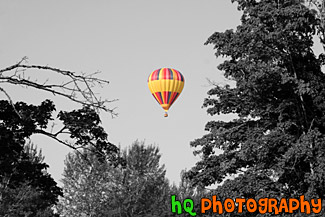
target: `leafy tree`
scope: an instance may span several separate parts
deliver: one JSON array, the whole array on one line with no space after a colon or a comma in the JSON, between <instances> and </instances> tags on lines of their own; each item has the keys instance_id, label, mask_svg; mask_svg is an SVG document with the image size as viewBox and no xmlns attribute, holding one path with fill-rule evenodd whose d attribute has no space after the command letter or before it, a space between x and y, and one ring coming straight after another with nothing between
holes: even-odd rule
<instances>
[{"instance_id":1,"label":"leafy tree","mask_svg":"<svg viewBox=\"0 0 325 217\"><path fill-rule=\"evenodd\" d=\"M227 30L223 32L216 32L207 40L206 44L213 44L216 51L216 57L223 56L227 58L218 68L224 72L225 77L236 82L235 86L216 86L208 92L209 97L204 100L204 105L210 115L222 114L235 114L239 117L228 122L220 121L211 121L207 123L205 129L210 133L190 143L197 149L195 153L201 155L201 159L186 175L194 185L208 186L217 183L221 183L230 175L237 175L235 179L224 182L215 192L223 199L241 197L258 199L263 197L288 198L305 195L306 199L317 198L325 199L325 151L324 147L325 139L325 76L321 69L324 60L315 56L312 49L313 38L319 25L314 12L295 0L232 0L238 3L238 8L243 11L241 23L236 30ZM259 216L259 214L245 212L234 216ZM299 213L282 215L285 216L299 216ZM223 153L217 152L218 148Z\"/></svg>"},{"instance_id":2,"label":"leafy tree","mask_svg":"<svg viewBox=\"0 0 325 217\"><path fill-rule=\"evenodd\" d=\"M62 180L64 196L60 198L60 202L57 207L56 207L61 216L107 216L110 211L117 203L115 198L120 189L120 184L123 178L119 172L122 168L113 166L109 161L103 161L98 159L98 156L86 149L82 154L79 152L70 153L65 160L65 167Z\"/></svg>"},{"instance_id":3,"label":"leafy tree","mask_svg":"<svg viewBox=\"0 0 325 217\"><path fill-rule=\"evenodd\" d=\"M0 195L3 213L7 215L8 209L14 209L12 216L19 216L17 212L23 209L25 213L31 212L30 216L35 216L36 210L43 210L54 205L58 200L58 196L62 194L61 189L57 186L55 181L44 171L48 166L44 163L35 161L36 157L32 158L24 151L25 141L35 134L44 134L76 150L83 148L93 147L90 149L101 161L110 160L118 165L119 159L117 155L118 148L107 141L107 135L103 128L99 126L100 122L98 114L92 109L85 107L81 109L70 112L60 112L58 118L63 122L63 126L59 132L54 133L46 131L47 126L52 117L52 112L56 109L51 101L45 100L40 106L30 105L22 102L18 102L13 105L8 101L0 101L0 147L1 151L0 158ZM25 189L23 208L16 207L22 205L22 200L14 200L22 188ZM71 143L61 140L58 136L62 134L68 134L71 138ZM38 205L35 202L35 198L43 197Z\"/></svg>"},{"instance_id":4,"label":"leafy tree","mask_svg":"<svg viewBox=\"0 0 325 217\"><path fill-rule=\"evenodd\" d=\"M146 147L143 142L136 141L131 146L131 147L123 152L123 156L126 161L126 167L123 172L124 180L124 185L122 197L120 199L122 205L121 209L125 216L129 217L152 216L164 216L170 213L168 204L170 199L168 182L165 177L166 171L163 164L161 167L159 163L161 155L158 147L151 145Z\"/></svg>"},{"instance_id":5,"label":"leafy tree","mask_svg":"<svg viewBox=\"0 0 325 217\"><path fill-rule=\"evenodd\" d=\"M33 145L29 144L22 150L16 154L15 158L9 161L11 159L1 160L0 163L0 202L0 215L5 217L14 216L55 216L51 207L56 203L58 195L62 195L61 189L56 184L52 177L46 171L48 165L43 162L44 158L41 153L37 151ZM7 167L3 167L5 163Z\"/></svg>"},{"instance_id":6,"label":"leafy tree","mask_svg":"<svg viewBox=\"0 0 325 217\"><path fill-rule=\"evenodd\" d=\"M107 108L106 103L110 101L97 97L93 90L97 86L101 86L110 82L95 77L98 72L91 74L78 74L72 71L59 69L54 67L28 64L26 57L18 63L0 70L0 80L2 84L16 85L33 88L66 98L83 106L83 108L69 112L60 111L55 120L61 121L61 128L55 132L48 127L49 123L54 121L53 114L55 107L52 101L48 100L43 101L39 106L29 105L24 102L13 102L9 94L5 89L5 85L0 86L0 91L6 95L7 100L0 100L0 189L1 215L12 216L50 216L54 214L51 208L58 200L58 196L63 193L46 171L47 165L38 158L32 150L25 150L25 143L32 135L41 134L49 137L77 151L81 149L88 149L102 161L110 161L115 164L119 164L118 148L107 140L107 134L100 125L99 110L103 110L115 115L112 109ZM47 78L54 76L53 80L48 79L43 81L33 73L43 71L48 73ZM71 140L66 140L69 135ZM33 155L28 152L32 151Z\"/></svg>"},{"instance_id":7,"label":"leafy tree","mask_svg":"<svg viewBox=\"0 0 325 217\"><path fill-rule=\"evenodd\" d=\"M0 101L0 148L1 152L0 157L0 186L1 212L2 216L6 215L11 216L35 216L39 211L44 210L54 205L57 201L57 197L62 194L61 190L51 176L46 172L47 164L43 163L43 159L35 154L34 148L24 148L25 142L37 127L41 128L45 126L49 118L49 114L53 108L50 102L45 102L39 106L29 106L23 103L19 103L15 104L16 112L8 101ZM16 111L20 112L21 116L19 118Z\"/></svg>"},{"instance_id":8,"label":"leafy tree","mask_svg":"<svg viewBox=\"0 0 325 217\"><path fill-rule=\"evenodd\" d=\"M149 216L153 217L158 216L168 216L170 213L169 204L170 202L169 185L165 177L165 171L164 167L159 165L160 156L158 147L152 146L146 146L142 143L136 141L130 148L125 150L121 153L121 157L125 160L125 166L114 166L109 161L103 162L99 162L97 157L90 153L82 153L92 160L91 167L78 152L69 155L65 162L66 167L63 174L64 196L60 201L58 207L59 213L63 216L122 216L124 217Z\"/></svg>"}]
</instances>

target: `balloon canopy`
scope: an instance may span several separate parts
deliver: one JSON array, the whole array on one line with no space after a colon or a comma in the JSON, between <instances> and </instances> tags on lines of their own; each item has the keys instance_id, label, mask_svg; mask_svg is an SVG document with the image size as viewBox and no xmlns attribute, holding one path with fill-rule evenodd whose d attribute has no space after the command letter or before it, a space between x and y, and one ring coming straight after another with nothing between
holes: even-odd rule
<instances>
[{"instance_id":1,"label":"balloon canopy","mask_svg":"<svg viewBox=\"0 0 325 217\"><path fill-rule=\"evenodd\" d=\"M163 68L155 70L151 73L148 79L148 86L153 96L165 111L165 117L168 117L167 113L172 104L174 103L179 96L183 89L184 85L184 76L178 71L174 69L170 68Z\"/></svg>"}]
</instances>

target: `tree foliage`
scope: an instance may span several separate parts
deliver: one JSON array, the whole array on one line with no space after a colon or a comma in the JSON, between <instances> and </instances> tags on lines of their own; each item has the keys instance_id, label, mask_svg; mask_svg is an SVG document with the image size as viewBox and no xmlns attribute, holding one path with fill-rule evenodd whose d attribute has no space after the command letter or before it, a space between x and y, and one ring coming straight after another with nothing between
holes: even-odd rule
<instances>
[{"instance_id":1,"label":"tree foliage","mask_svg":"<svg viewBox=\"0 0 325 217\"><path fill-rule=\"evenodd\" d=\"M52 113L56 108L50 100L46 100L38 106L33 105L29 105L23 102L19 102L12 104L5 99L0 102L0 168L1 197L4 213L10 212L7 209L13 209L14 215L19 216L23 214L17 213L20 209L16 203L20 204L25 200L23 208L25 213L31 212L30 216L34 216L37 210L43 210L56 204L58 200L58 196L62 194L61 190L48 173L43 172L48 166L44 163L37 161L35 155L32 159L24 149L26 141L33 135L38 134L42 134L50 137L57 141L78 151L81 148L88 149L102 161L110 160L113 164L119 164L120 160L118 156L118 148L114 145L107 141L107 134L100 125L100 120L98 114L92 109L85 107L81 109L70 112L65 112L61 111L57 118L62 121L62 128L57 132L52 132L48 130L48 124L52 119ZM63 135L70 135L70 142L59 137ZM41 197L39 206L35 201L37 197ZM18 194L21 198L16 198ZM17 193L24 193L22 195Z\"/></svg>"},{"instance_id":2,"label":"tree foliage","mask_svg":"<svg viewBox=\"0 0 325 217\"><path fill-rule=\"evenodd\" d=\"M121 183L122 177L118 174L119 167L113 167L110 162L99 161L97 156L85 149L81 156L80 152L69 153L65 161L65 167L62 180L63 186L64 197L60 198L60 202L57 207L58 211L61 216L107 216L112 206L116 205L116 202L114 202L115 192L118 192L119 187L119 183ZM87 162L83 156L87 157L88 161Z\"/></svg>"},{"instance_id":3,"label":"tree foliage","mask_svg":"<svg viewBox=\"0 0 325 217\"><path fill-rule=\"evenodd\" d=\"M0 167L0 215L5 217L18 216L35 216L39 217L44 216L56 216L51 208L55 205L58 200L58 196L63 194L61 190L47 171L48 165L43 162L44 158L41 153L37 151L33 145L29 144L14 154L14 158L5 158L1 154ZM14 153L5 151L3 147L1 147L2 154L12 155Z\"/></svg>"},{"instance_id":4,"label":"tree foliage","mask_svg":"<svg viewBox=\"0 0 325 217\"><path fill-rule=\"evenodd\" d=\"M64 197L59 201L58 210L62 216L122 216L126 217L147 216L165 216L170 213L167 198L169 198L169 185L165 177L165 171L164 167L159 165L160 156L158 147L152 146L147 146L137 141L130 148L121 152L121 156L125 161L125 165L114 166L109 161L105 162L99 162L97 156L87 152L83 154L93 162L90 166L79 153L70 154L67 158L65 164L64 177L62 181L64 185Z\"/></svg>"},{"instance_id":5,"label":"tree foliage","mask_svg":"<svg viewBox=\"0 0 325 217\"><path fill-rule=\"evenodd\" d=\"M310 8L310 9L315 11L318 22L317 29L317 34L319 37L320 41L323 46L324 51L325 49L325 2L322 0L301 0L302 4L303 3Z\"/></svg>"},{"instance_id":6,"label":"tree foliage","mask_svg":"<svg viewBox=\"0 0 325 217\"><path fill-rule=\"evenodd\" d=\"M107 134L100 124L99 111L103 110L112 114L112 116L117 115L112 109L108 108L106 104L111 101L99 98L95 92L96 87L102 87L110 82L96 77L98 72L90 74L78 74L72 71L62 69L49 66L35 65L29 65L26 57L17 63L0 70L0 83L5 85L0 85L0 92L4 93L8 100L0 100L0 212L0 216L50 216L54 215L51 207L57 203L59 195L62 195L62 190L45 170L49 166L44 163L40 156L36 154L34 149L26 149L26 142L32 135L41 134L51 138L59 143L67 146L78 152L83 149L96 156L100 162L109 161L115 165L121 164L121 160L118 155L118 148L107 140ZM39 105L29 105L24 102L13 102L9 92L5 89L6 85L15 85L34 88L40 91L44 91L67 99L84 107L69 112L60 110L57 117L53 118L55 107L51 100L45 100ZM60 122L60 129L55 132L49 125L55 123ZM42 80L43 75L34 75L41 72L46 73L46 80ZM87 156L82 156L87 163Z\"/></svg>"},{"instance_id":7,"label":"tree foliage","mask_svg":"<svg viewBox=\"0 0 325 217\"><path fill-rule=\"evenodd\" d=\"M159 152L159 148L153 145L145 146L143 142L136 141L131 146L131 147L123 152L123 156L126 161L126 168L123 172L124 180L124 191L123 202L121 201L124 206L122 208L127 216L132 217L139 216L163 216L168 212L168 208L166 206L166 199L169 195L169 186L165 176L166 171L163 164L162 167L159 163L161 156Z\"/></svg>"},{"instance_id":8,"label":"tree foliage","mask_svg":"<svg viewBox=\"0 0 325 217\"><path fill-rule=\"evenodd\" d=\"M205 129L210 133L190 143L197 149L195 153L201 155L201 159L186 175L196 185L208 186L212 184L223 182L229 175L237 175L235 179L229 180L216 189L217 194L225 198L246 197L259 198L264 197L287 198L305 195L307 199L314 198L325 198L325 151L324 147L325 139L325 76L321 69L324 60L320 57L316 57L312 50L313 38L319 25L318 20L314 12L295 0L236 0L239 9L243 11L241 23L236 30L228 30L214 33L205 43L214 45L217 57L222 56L227 58L217 69L224 71L225 77L236 82L235 86L216 86L208 92L208 97L203 101L209 115L226 114L235 114L239 117L228 122L220 121L211 121L207 123ZM249 216L249 213L243 213L242 216ZM216 152L219 148L223 153Z\"/></svg>"}]
</instances>

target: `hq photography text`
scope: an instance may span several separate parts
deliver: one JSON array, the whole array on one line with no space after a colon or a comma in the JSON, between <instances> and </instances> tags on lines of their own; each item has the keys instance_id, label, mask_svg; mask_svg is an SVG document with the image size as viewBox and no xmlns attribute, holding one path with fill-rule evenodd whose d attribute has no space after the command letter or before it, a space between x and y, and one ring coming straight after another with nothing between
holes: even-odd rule
<instances>
[{"instance_id":1,"label":"hq photography text","mask_svg":"<svg viewBox=\"0 0 325 217\"><path fill-rule=\"evenodd\" d=\"M239 213L245 212L245 210L251 213L258 212L262 214L269 213L273 213L277 215L283 213L290 213L299 212L309 214L314 213L316 214L321 212L322 204L321 199L311 199L310 201L306 200L304 196L300 196L299 199L294 198L284 199L278 200L274 198L262 198L256 201L255 199L249 198L248 199L242 198L236 198L234 199L228 198L223 201L217 199L217 195L213 195L211 199L207 198L201 198L200 205L200 212L203 214L209 211L217 214L230 213L236 212ZM192 216L196 216L197 214L194 209L194 203L192 199L185 199L183 202L178 200L175 195L171 195L171 211L178 214L187 213Z\"/></svg>"}]
</instances>

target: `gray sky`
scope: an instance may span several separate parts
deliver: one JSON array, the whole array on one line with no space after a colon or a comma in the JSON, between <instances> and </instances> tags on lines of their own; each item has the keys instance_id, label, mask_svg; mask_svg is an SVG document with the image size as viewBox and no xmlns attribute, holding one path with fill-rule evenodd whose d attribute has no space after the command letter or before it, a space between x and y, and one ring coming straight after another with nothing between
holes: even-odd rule
<instances>
[{"instance_id":1,"label":"gray sky","mask_svg":"<svg viewBox=\"0 0 325 217\"><path fill-rule=\"evenodd\" d=\"M124 148L136 140L145 140L146 144L157 144L162 152L161 163L165 164L168 178L173 182L179 183L181 169L190 169L198 159L193 156L189 143L205 134L204 127L207 121L214 119L226 119L226 116L211 117L206 114L206 110L201 108L206 92L211 88L206 79L208 78L222 84L226 82L221 73L216 68L219 62L215 57L211 46L204 46L204 42L216 31L222 31L235 27L239 24L240 14L230 0L124 0L98 0L94 1L76 0L65 1L61 0L52 1L36 0L1 0L0 5L0 69L18 62L22 57L27 56L30 64L47 65L73 71L91 73L98 70L102 72L99 76L110 81L109 85L98 91L103 98L120 99L109 106L115 107L119 117L112 119L108 113L101 113L103 126L109 134L109 141ZM147 78L152 71L162 67L170 67L178 70L185 76L185 86L181 95L170 109L168 118L163 117L164 111L154 99L147 86ZM62 178L65 155L71 150L42 136L33 136L33 141L42 149L46 161L50 166L49 171L58 182ZM56 104L58 110L79 108L79 106L64 99L29 89L7 86L5 87L14 100L24 100L30 103L39 103L46 98L51 98ZM34 71L33 77L47 78L46 72ZM1 98L6 99L2 93Z\"/></svg>"}]
</instances>

